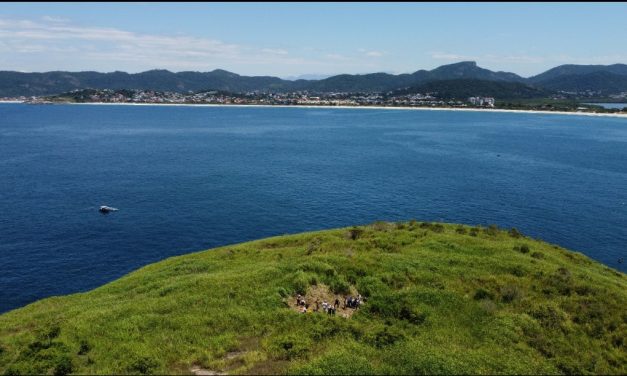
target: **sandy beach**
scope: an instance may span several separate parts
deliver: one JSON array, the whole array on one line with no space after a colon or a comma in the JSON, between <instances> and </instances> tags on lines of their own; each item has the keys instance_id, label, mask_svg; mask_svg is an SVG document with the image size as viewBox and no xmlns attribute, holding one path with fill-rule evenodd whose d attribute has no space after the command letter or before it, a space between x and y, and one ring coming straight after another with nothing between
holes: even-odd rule
<instances>
[{"instance_id":1,"label":"sandy beach","mask_svg":"<svg viewBox=\"0 0 627 376\"><path fill-rule=\"evenodd\" d=\"M175 106L198 107L229 107L284 108L308 108L313 109L317 108L326 109L354 109L359 110L363 109L380 110L430 111L455 111L478 112L491 112L533 114L570 115L581 116L595 116L608 117L627 118L627 113L602 113L580 112L556 111L524 110L481 108L456 108L434 107L405 107L375 106L338 106L316 105L268 105L246 104L201 104L167 103L117 103L94 102L90 103L51 103L55 104L82 105L127 106ZM26 103L19 101L0 101L0 103Z\"/></svg>"}]
</instances>

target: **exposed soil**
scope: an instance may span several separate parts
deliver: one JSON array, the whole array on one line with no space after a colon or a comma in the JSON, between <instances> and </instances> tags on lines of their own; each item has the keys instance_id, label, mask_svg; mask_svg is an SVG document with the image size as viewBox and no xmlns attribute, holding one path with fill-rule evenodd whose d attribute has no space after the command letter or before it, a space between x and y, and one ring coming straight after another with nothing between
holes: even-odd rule
<instances>
[{"instance_id":1,"label":"exposed soil","mask_svg":"<svg viewBox=\"0 0 627 376\"><path fill-rule=\"evenodd\" d=\"M303 298L309 306L307 310L307 314L328 314L323 311L322 304L325 300L329 304L333 305L336 299L339 299L340 305L336 311L336 315L346 318L350 318L354 314L357 309L353 308L344 307L345 298L350 295L356 297L358 294L357 290L353 287L351 287L351 291L349 295L334 294L327 285L319 284L318 285L310 286ZM290 308L298 312L302 312L303 307L297 305L296 296L287 298L287 302ZM316 311L316 300L318 303L318 311Z\"/></svg>"}]
</instances>

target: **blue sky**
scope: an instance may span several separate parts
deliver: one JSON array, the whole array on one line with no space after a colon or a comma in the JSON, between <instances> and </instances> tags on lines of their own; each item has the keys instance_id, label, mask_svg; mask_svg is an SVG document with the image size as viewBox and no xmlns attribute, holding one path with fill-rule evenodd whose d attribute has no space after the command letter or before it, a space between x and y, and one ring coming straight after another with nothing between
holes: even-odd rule
<instances>
[{"instance_id":1,"label":"blue sky","mask_svg":"<svg viewBox=\"0 0 627 376\"><path fill-rule=\"evenodd\" d=\"M138 72L153 69L208 71L219 68L246 75L270 75L284 77L312 74L364 73L375 72L405 73L470 59L488 69L510 71L525 76L533 75L560 64L600 64L627 63L627 3L285 3L5 3L0 6L0 70L37 71L64 70L77 71L81 70Z\"/></svg>"}]
</instances>

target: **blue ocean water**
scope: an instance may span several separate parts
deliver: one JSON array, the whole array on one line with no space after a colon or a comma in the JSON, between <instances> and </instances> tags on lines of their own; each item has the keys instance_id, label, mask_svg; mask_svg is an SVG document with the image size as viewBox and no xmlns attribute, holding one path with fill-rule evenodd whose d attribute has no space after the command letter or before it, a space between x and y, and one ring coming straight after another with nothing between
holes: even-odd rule
<instances>
[{"instance_id":1,"label":"blue ocean water","mask_svg":"<svg viewBox=\"0 0 627 376\"><path fill-rule=\"evenodd\" d=\"M44 297L90 290L140 267L171 256L263 237L358 224L412 219L516 227L524 233L581 252L623 272L627 265L616 262L627 254L627 120L618 118L530 114L436 111L403 111L356 109L53 105L0 104L0 312L14 309ZM97 209L102 204L121 209L104 216Z\"/></svg>"}]
</instances>

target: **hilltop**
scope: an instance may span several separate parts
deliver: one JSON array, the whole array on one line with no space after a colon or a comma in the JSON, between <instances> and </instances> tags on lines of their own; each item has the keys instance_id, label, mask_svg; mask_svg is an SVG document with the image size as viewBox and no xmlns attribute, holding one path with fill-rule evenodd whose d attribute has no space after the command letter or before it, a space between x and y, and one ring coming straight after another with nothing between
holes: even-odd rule
<instances>
[{"instance_id":1,"label":"hilltop","mask_svg":"<svg viewBox=\"0 0 627 376\"><path fill-rule=\"evenodd\" d=\"M624 341L627 335L627 276L574 252L524 236L514 229L507 231L491 226L487 228L413 221L401 223L378 222L371 225L275 237L176 257L147 266L90 292L45 299L0 316L0 372L7 374L40 373L120 374L169 373L217 374L222 373L375 374L484 374L627 373L627 354ZM296 293L310 300L362 295L365 301L358 309L341 309L336 316L315 312L300 313L294 303Z\"/></svg>"}]
</instances>

